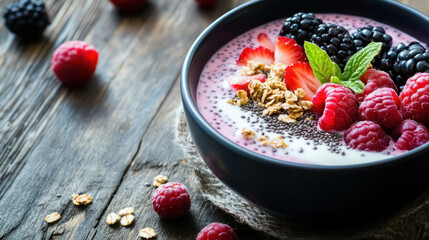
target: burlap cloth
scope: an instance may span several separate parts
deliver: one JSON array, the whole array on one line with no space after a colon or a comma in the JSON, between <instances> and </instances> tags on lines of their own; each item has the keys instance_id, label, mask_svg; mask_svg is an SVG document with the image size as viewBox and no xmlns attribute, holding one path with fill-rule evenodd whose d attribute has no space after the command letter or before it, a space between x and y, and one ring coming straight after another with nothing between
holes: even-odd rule
<instances>
[{"instance_id":1,"label":"burlap cloth","mask_svg":"<svg viewBox=\"0 0 429 240\"><path fill-rule=\"evenodd\" d=\"M312 227L301 225L282 220L271 215L252 205L234 193L222 183L218 179L208 168L198 154L189 132L182 107L180 107L177 113L177 117L175 125L176 140L182 149L187 160L192 166L195 174L195 178L199 185L202 193L206 199L225 212L231 215L239 222L275 238L287 240L313 240L327 239L331 240L340 239L379 239L418 240L429 239L429 202L428 193L395 214L380 220L370 226L355 228L354 227L331 230L315 229Z\"/></svg>"}]
</instances>

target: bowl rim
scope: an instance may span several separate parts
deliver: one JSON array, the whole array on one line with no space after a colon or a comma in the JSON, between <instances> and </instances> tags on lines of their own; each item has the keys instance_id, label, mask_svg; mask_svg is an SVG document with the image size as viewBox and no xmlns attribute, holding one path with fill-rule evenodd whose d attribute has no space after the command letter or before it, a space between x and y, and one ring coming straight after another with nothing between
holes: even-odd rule
<instances>
[{"instance_id":1,"label":"bowl rim","mask_svg":"<svg viewBox=\"0 0 429 240\"><path fill-rule=\"evenodd\" d=\"M180 90L183 104L200 128L204 130L207 134L225 147L239 155L243 156L249 161L255 161L264 164L272 164L281 167L287 167L312 170L322 170L357 169L386 166L392 164L396 164L402 161L406 161L408 158L421 155L425 153L429 153L429 142L419 147L396 156L389 157L385 159L364 163L344 165L322 165L311 163L297 163L278 159L263 155L244 148L233 142L224 136L211 126L199 111L191 96L191 92L189 88L188 80L189 70L194 56L203 43L206 36L226 19L243 11L255 4L266 0L254 0L238 6L227 12L218 18L203 31L197 38L191 46L185 58L181 69L180 78ZM400 9L424 19L429 23L429 17L415 9L402 3L390 0L376 0Z\"/></svg>"}]
</instances>

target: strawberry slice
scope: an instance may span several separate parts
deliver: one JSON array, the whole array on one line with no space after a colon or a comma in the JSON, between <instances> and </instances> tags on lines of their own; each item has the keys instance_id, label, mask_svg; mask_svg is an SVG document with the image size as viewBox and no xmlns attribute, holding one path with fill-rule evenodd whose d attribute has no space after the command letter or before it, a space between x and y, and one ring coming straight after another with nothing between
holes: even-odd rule
<instances>
[{"instance_id":1,"label":"strawberry slice","mask_svg":"<svg viewBox=\"0 0 429 240\"><path fill-rule=\"evenodd\" d=\"M254 61L263 63L267 65L271 65L274 61L274 52L269 49L263 47L259 47L254 49L247 47L242 51L242 52L237 61L237 64L243 66L247 66L247 62L252 60Z\"/></svg>"},{"instance_id":2,"label":"strawberry slice","mask_svg":"<svg viewBox=\"0 0 429 240\"><path fill-rule=\"evenodd\" d=\"M295 90L299 88L303 89L305 93L304 100L308 100L311 101L316 92L321 85L320 81L316 78L310 65L308 62L297 62L288 66L285 71L285 82L289 90Z\"/></svg>"},{"instance_id":3,"label":"strawberry slice","mask_svg":"<svg viewBox=\"0 0 429 240\"><path fill-rule=\"evenodd\" d=\"M302 47L297 44L294 40L283 36L277 38L276 42L275 51L275 62L284 64L284 65L288 66L293 63L298 62L302 62L307 61L307 60L306 56Z\"/></svg>"},{"instance_id":4,"label":"strawberry slice","mask_svg":"<svg viewBox=\"0 0 429 240\"><path fill-rule=\"evenodd\" d=\"M241 78L236 80L231 83L231 87L235 89L236 91L240 90L244 90L249 93L248 84L253 80L257 80L262 82L263 84L266 80L266 76L263 74L259 74L255 75L242 77Z\"/></svg>"},{"instance_id":5,"label":"strawberry slice","mask_svg":"<svg viewBox=\"0 0 429 240\"><path fill-rule=\"evenodd\" d=\"M260 33L257 38L258 41L261 46L271 50L274 51L275 51L275 46L274 42L270 39L266 33Z\"/></svg>"}]
</instances>

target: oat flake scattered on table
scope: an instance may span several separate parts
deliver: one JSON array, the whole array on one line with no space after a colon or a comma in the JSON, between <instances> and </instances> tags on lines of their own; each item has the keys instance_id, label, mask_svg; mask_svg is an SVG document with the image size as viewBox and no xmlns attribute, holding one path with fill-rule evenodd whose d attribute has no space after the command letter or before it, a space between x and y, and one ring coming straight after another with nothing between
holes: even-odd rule
<instances>
[{"instance_id":1,"label":"oat flake scattered on table","mask_svg":"<svg viewBox=\"0 0 429 240\"><path fill-rule=\"evenodd\" d=\"M61 215L57 212L53 212L55 213L52 213L48 215L45 217L45 221L48 223L52 223L58 221L61 217Z\"/></svg>"},{"instance_id":2,"label":"oat flake scattered on table","mask_svg":"<svg viewBox=\"0 0 429 240\"><path fill-rule=\"evenodd\" d=\"M126 215L125 215L121 218L120 223L123 226L127 226L131 225L135 218L132 214L128 214Z\"/></svg>"},{"instance_id":3,"label":"oat flake scattered on table","mask_svg":"<svg viewBox=\"0 0 429 240\"><path fill-rule=\"evenodd\" d=\"M153 186L158 187L168 182L168 178L167 177L162 175L160 175L156 176L153 180Z\"/></svg>"},{"instance_id":4,"label":"oat flake scattered on table","mask_svg":"<svg viewBox=\"0 0 429 240\"><path fill-rule=\"evenodd\" d=\"M116 223L121 219L119 215L115 213L111 213L107 216L106 221L106 223L110 225L114 225Z\"/></svg>"},{"instance_id":5,"label":"oat flake scattered on table","mask_svg":"<svg viewBox=\"0 0 429 240\"><path fill-rule=\"evenodd\" d=\"M130 207L126 207L128 208L121 209L118 214L121 216L131 214L135 213L134 212L134 208Z\"/></svg>"},{"instance_id":6,"label":"oat flake scattered on table","mask_svg":"<svg viewBox=\"0 0 429 240\"><path fill-rule=\"evenodd\" d=\"M92 202L92 197L88 194L83 194L81 195L76 194L72 195L72 200L74 205L78 206L83 205L87 205Z\"/></svg>"},{"instance_id":7,"label":"oat flake scattered on table","mask_svg":"<svg viewBox=\"0 0 429 240\"><path fill-rule=\"evenodd\" d=\"M139 237L146 238L144 239L149 239L155 237L156 235L155 231L151 228L147 227L145 228L140 230L139 233Z\"/></svg>"}]
</instances>

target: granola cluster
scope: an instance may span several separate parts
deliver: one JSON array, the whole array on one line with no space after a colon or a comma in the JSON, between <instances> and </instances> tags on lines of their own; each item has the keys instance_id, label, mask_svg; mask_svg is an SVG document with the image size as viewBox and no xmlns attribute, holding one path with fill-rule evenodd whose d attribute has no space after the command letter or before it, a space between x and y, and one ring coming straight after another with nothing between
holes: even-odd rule
<instances>
[{"instance_id":1,"label":"granola cluster","mask_svg":"<svg viewBox=\"0 0 429 240\"><path fill-rule=\"evenodd\" d=\"M242 135L247 139L251 139L256 136L255 132L247 128L243 128L241 132Z\"/></svg>"},{"instance_id":2,"label":"granola cluster","mask_svg":"<svg viewBox=\"0 0 429 240\"><path fill-rule=\"evenodd\" d=\"M253 61L248 61L247 66L243 67L240 71L240 74L244 76L249 76L257 74L266 74L270 72L271 71L271 67L259 62ZM284 72L283 70L283 74L284 76Z\"/></svg>"},{"instance_id":3,"label":"granola cluster","mask_svg":"<svg viewBox=\"0 0 429 240\"><path fill-rule=\"evenodd\" d=\"M273 148L287 148L288 146L284 140L284 137L282 136L278 136L271 140L266 136L262 136L258 138L258 141L264 146L269 146Z\"/></svg>"},{"instance_id":4,"label":"granola cluster","mask_svg":"<svg viewBox=\"0 0 429 240\"><path fill-rule=\"evenodd\" d=\"M92 197L88 194L83 194L81 195L77 194L73 194L72 197L72 201L74 205L79 206L83 205L87 205L92 202Z\"/></svg>"},{"instance_id":5,"label":"granola cluster","mask_svg":"<svg viewBox=\"0 0 429 240\"><path fill-rule=\"evenodd\" d=\"M242 135L247 139L257 138L260 143L264 146L269 146L273 148L287 148L288 146L284 140L284 137L282 136L278 136L271 140L266 136L264 135L257 137L255 132L247 128L243 128L241 132Z\"/></svg>"},{"instance_id":6,"label":"granola cluster","mask_svg":"<svg viewBox=\"0 0 429 240\"><path fill-rule=\"evenodd\" d=\"M263 73L267 75L267 80L263 83L257 80L253 80L249 84L250 99L256 102L265 109L263 113L267 115L279 114L278 119L281 121L288 123L292 123L296 122L296 119L302 116L304 112L312 108L313 105L311 101L303 100L305 93L303 89L298 89L292 92L288 90L284 81L285 68L284 64L276 63L270 66L253 61L249 61L247 66L241 69L241 74L246 76ZM227 102L238 106L242 106L248 103L249 99L246 92L240 89L237 93L238 100L230 99Z\"/></svg>"},{"instance_id":7,"label":"granola cluster","mask_svg":"<svg viewBox=\"0 0 429 240\"><path fill-rule=\"evenodd\" d=\"M168 178L165 176L161 175L157 175L153 180L153 186L155 187L159 187L163 184L167 183L168 182Z\"/></svg>"}]
</instances>

